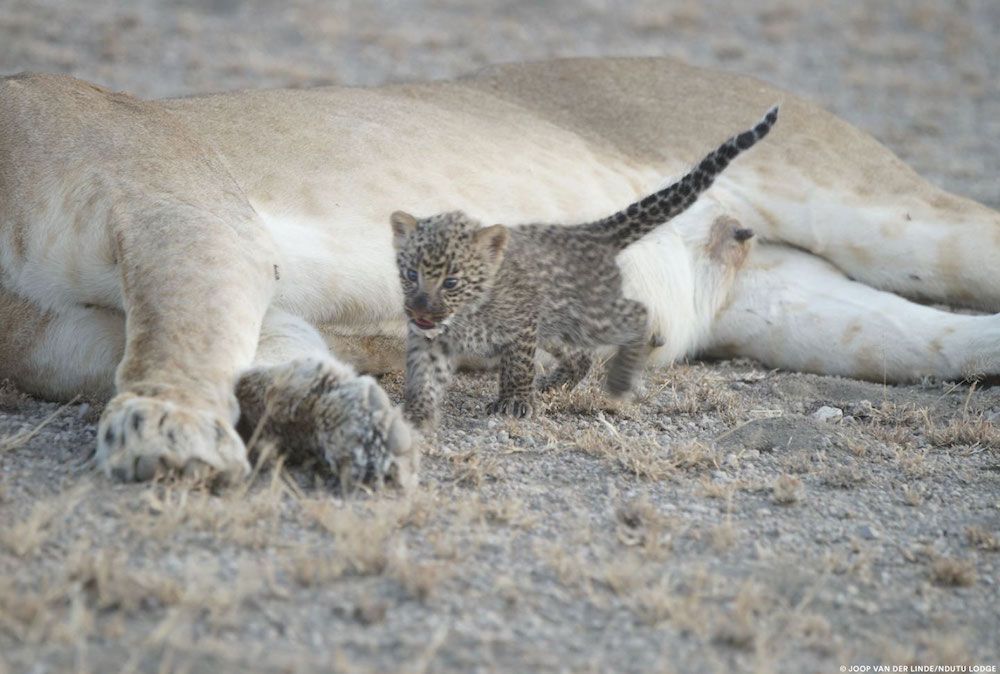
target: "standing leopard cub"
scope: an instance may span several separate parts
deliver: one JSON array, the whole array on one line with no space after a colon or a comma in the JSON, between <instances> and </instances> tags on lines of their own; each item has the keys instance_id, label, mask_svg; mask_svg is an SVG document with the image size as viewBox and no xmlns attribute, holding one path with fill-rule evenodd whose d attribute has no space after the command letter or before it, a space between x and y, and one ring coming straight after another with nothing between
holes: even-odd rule
<instances>
[{"instance_id":1,"label":"standing leopard cub","mask_svg":"<svg viewBox=\"0 0 1000 674\"><path fill-rule=\"evenodd\" d=\"M501 225L485 227L458 210L422 219L397 211L390 216L408 323L405 397L407 414L418 427L434 428L439 401L458 355L499 357L499 396L486 411L521 416L531 413L536 349L540 346L557 357L558 365L537 387L542 390L575 385L589 372L593 348L610 345L619 347L609 366L605 387L613 397L628 393L649 349L646 306L623 297L621 275L615 260L620 251L688 208L738 154L767 135L778 118L776 106L753 128L729 139L678 181L604 219L574 226L531 224L509 229ZM735 236L744 240L752 235L751 230L737 230Z\"/></svg>"}]
</instances>

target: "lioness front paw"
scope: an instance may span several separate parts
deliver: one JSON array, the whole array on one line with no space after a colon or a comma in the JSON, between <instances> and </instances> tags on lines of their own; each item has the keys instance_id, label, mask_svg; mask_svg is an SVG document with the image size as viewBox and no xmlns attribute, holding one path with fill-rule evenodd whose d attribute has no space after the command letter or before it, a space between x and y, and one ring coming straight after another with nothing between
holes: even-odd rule
<instances>
[{"instance_id":1,"label":"lioness front paw","mask_svg":"<svg viewBox=\"0 0 1000 674\"><path fill-rule=\"evenodd\" d=\"M403 417L401 410L395 406L375 380L367 376L359 376L326 392L315 408L316 437L327 462L346 485L361 482L381 483L387 478L406 489L416 483L418 458L409 425Z\"/></svg>"},{"instance_id":2,"label":"lioness front paw","mask_svg":"<svg viewBox=\"0 0 1000 674\"><path fill-rule=\"evenodd\" d=\"M533 411L533 406L530 400L519 398L499 398L499 399L487 405L486 410L488 414L498 414L519 417L523 417L530 416Z\"/></svg>"},{"instance_id":3,"label":"lioness front paw","mask_svg":"<svg viewBox=\"0 0 1000 674\"><path fill-rule=\"evenodd\" d=\"M323 359L304 358L281 365L254 370L244 375L237 390L241 405L262 423L261 434L275 441L284 450L299 455L322 457L346 487L359 482L380 483L387 479L407 488L416 483L418 458L409 425L375 380L367 376L359 376L341 364Z\"/></svg>"},{"instance_id":4,"label":"lioness front paw","mask_svg":"<svg viewBox=\"0 0 1000 674\"><path fill-rule=\"evenodd\" d=\"M229 422L214 413L180 405L170 400L122 393L111 400L103 413L99 424L96 457L98 467L108 475L126 481L137 480L144 481L167 472L214 472L227 481L245 477L250 471L243 442Z\"/></svg>"}]
</instances>

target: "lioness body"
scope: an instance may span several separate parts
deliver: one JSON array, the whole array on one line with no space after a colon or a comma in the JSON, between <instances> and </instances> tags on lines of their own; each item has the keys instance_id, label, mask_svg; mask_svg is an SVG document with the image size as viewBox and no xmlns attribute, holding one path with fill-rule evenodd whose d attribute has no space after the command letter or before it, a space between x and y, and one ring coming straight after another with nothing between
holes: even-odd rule
<instances>
[{"instance_id":1,"label":"lioness body","mask_svg":"<svg viewBox=\"0 0 1000 674\"><path fill-rule=\"evenodd\" d=\"M655 188L664 175L676 174L755 112L780 101L783 121L767 142L723 176L705 201L620 255L627 293L649 306L653 327L666 341L654 356L660 363L691 353L747 354L775 366L891 381L996 370L1000 326L993 316L956 316L914 304L895 294L994 310L1000 306L1000 214L927 184L876 141L814 106L755 80L691 68L663 58L565 61L496 67L465 80L362 89L245 92L147 103L66 77L24 76L0 80L0 376L43 396L128 394L106 411L101 432L120 427L101 457L124 456L130 474L155 441L156 431L126 432L137 416L184 412L193 456L217 466L233 462L213 456L219 426L236 456L241 450L229 430L237 412L233 388L244 370L308 358L328 359L314 325L335 350L366 368L401 364L404 324L386 215L400 203L419 213L458 208L485 222L578 221L593 219ZM734 220L772 242L758 246L741 273L712 238L721 220Z\"/></svg>"}]
</instances>

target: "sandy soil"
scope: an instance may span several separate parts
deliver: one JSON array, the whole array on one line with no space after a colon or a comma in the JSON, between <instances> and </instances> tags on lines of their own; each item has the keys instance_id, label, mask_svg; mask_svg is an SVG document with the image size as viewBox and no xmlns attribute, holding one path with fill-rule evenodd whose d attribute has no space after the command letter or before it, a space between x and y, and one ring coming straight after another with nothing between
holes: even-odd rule
<instances>
[{"instance_id":1,"label":"sandy soil","mask_svg":"<svg viewBox=\"0 0 1000 674\"><path fill-rule=\"evenodd\" d=\"M527 422L486 419L480 411L492 388L492 377L464 375L450 394L441 444L427 450L422 488L408 500L391 493L339 499L326 478L306 466L286 470L268 462L251 485L218 494L185 484L121 485L96 477L84 464L93 446L98 406L79 402L62 408L0 386L0 582L0 672L227 671L392 671L838 672L841 665L1000 664L1000 394L949 381L902 388L764 370L750 362L684 365L650 374L642 398L626 405L609 404L593 387L552 396L544 417ZM923 174L957 192L1000 207L1000 39L1000 5L991 0L862 2L632 2L240 2L233 0L116 3L4 0L0 13L0 74L28 69L67 72L144 96L178 95L239 87L356 83L458 74L489 62L570 55L667 54L756 75L811 97L880 138ZM400 378L387 376L383 384L398 398Z\"/></svg>"}]
</instances>

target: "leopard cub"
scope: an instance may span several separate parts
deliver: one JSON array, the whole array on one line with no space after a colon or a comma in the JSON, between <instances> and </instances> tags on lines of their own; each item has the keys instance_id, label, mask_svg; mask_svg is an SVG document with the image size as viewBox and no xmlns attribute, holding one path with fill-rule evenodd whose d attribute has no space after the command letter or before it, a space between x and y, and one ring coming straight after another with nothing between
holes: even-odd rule
<instances>
[{"instance_id":1,"label":"leopard cub","mask_svg":"<svg viewBox=\"0 0 1000 674\"><path fill-rule=\"evenodd\" d=\"M765 136L778 119L776 106L753 128L727 140L678 181L606 218L573 226L532 224L509 228L499 224L486 227L458 210L421 219L403 212L392 213L391 222L408 323L405 399L407 414L415 424L426 429L435 427L437 407L458 355L499 358L499 396L486 411L524 417L532 411L536 348L541 347L555 356L559 364L537 387L542 390L577 384L590 370L592 350L601 346L618 346L606 374L606 390L615 397L628 393L650 349L646 306L623 296L621 275L615 260L620 251L691 206L733 159ZM739 230L735 235L749 239L750 230Z\"/></svg>"}]
</instances>

